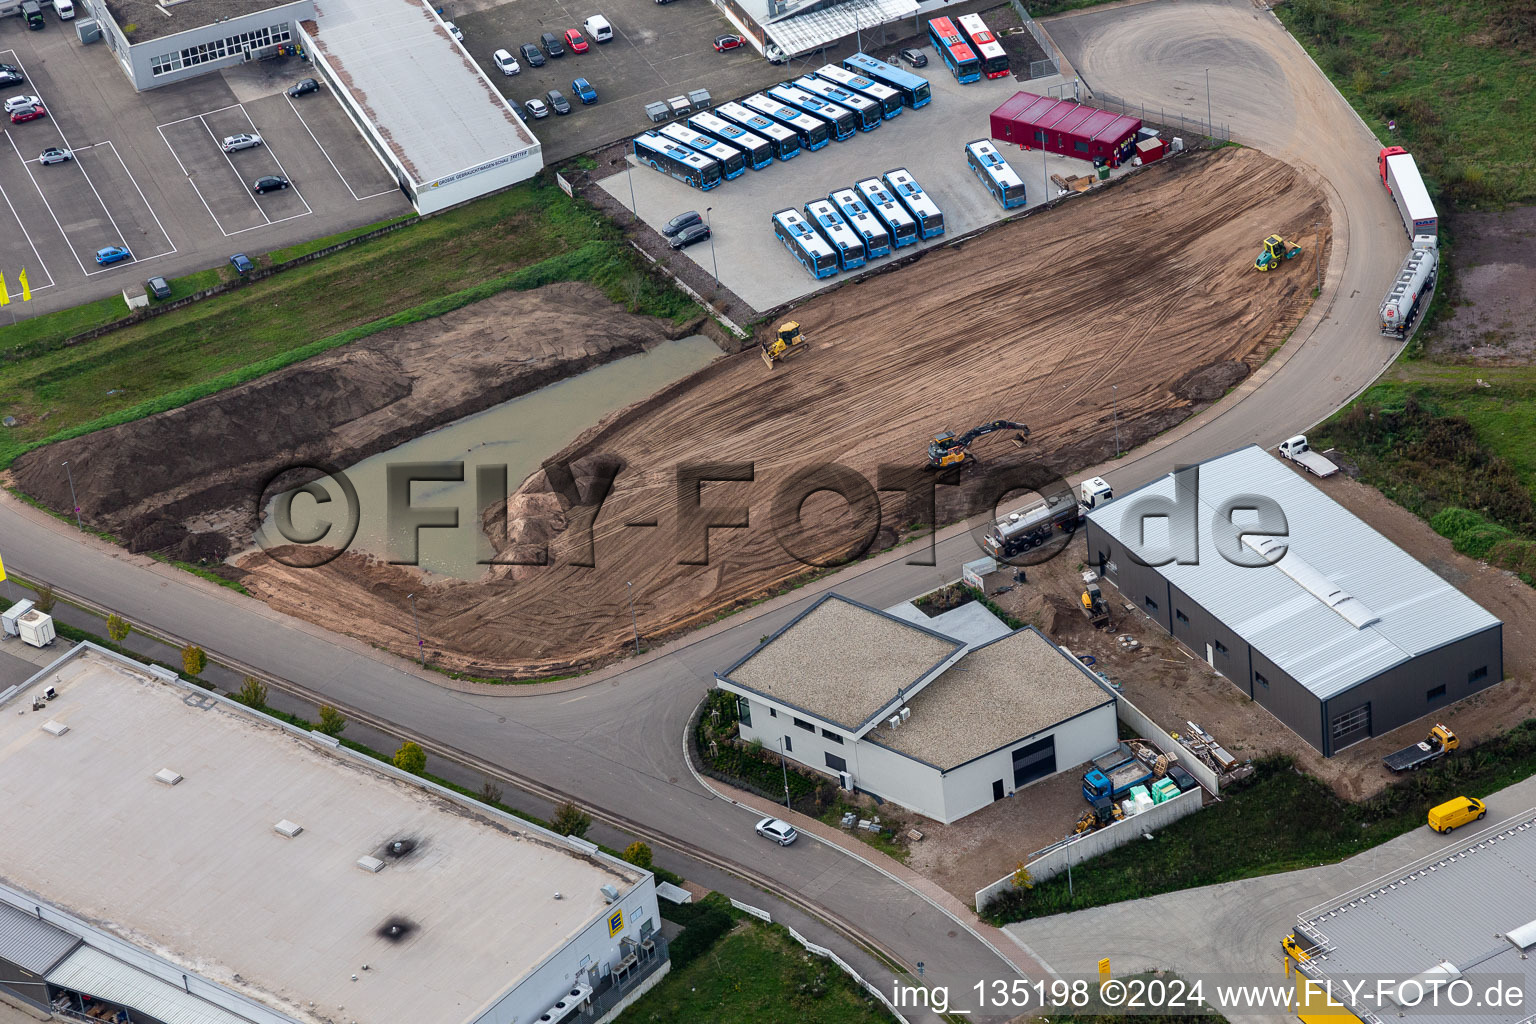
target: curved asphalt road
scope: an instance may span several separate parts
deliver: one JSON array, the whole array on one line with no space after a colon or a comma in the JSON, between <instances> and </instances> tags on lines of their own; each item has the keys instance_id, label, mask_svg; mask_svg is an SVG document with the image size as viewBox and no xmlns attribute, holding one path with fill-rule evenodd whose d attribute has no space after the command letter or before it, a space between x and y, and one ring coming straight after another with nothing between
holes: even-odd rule
<instances>
[{"instance_id":1,"label":"curved asphalt road","mask_svg":"<svg viewBox=\"0 0 1536 1024\"><path fill-rule=\"evenodd\" d=\"M938 567L905 566L914 549L904 548L720 623L577 690L511 699L449 692L406 662L273 611L260 603L84 536L12 500L0 501L0 544L13 568L251 666L523 775L546 782L595 807L607 808L679 841L743 864L816 902L911 964L924 960L928 982L950 985L958 1009L976 1009L969 989L979 980L1015 976L1011 966L953 919L874 868L815 842L778 850L752 836L750 814L710 795L688 773L679 749L687 718L715 672L755 645L817 594L831 588L876 606L887 606L949 580L976 551L963 531L948 530L938 544ZM1375 309L1407 245L1393 206L1374 176L1375 139L1272 17L1248 3L1162 1L1113 11L1095 11L1054 21L1050 30L1089 84L1134 101L1170 107L1203 105L1204 68L1210 65L1214 107L1239 140L1310 167L1330 186L1335 244L1321 301L1282 352L1219 406L1158 440L1160 446L1103 471L1120 490L1251 440L1269 444L1326 416L1373 380L1398 351L1376 332ZM1015 948L1008 955L1030 966Z\"/></svg>"}]
</instances>

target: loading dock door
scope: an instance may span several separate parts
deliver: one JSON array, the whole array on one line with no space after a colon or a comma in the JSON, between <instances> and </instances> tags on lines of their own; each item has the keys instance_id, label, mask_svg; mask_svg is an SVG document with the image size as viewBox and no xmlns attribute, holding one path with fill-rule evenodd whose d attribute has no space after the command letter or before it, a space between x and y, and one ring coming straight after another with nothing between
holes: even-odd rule
<instances>
[{"instance_id":1,"label":"loading dock door","mask_svg":"<svg viewBox=\"0 0 1536 1024\"><path fill-rule=\"evenodd\" d=\"M1346 747L1370 737L1371 727L1370 704L1366 703L1338 714L1333 718L1330 726L1331 740L1331 754L1337 754Z\"/></svg>"},{"instance_id":2,"label":"loading dock door","mask_svg":"<svg viewBox=\"0 0 1536 1024\"><path fill-rule=\"evenodd\" d=\"M1013 751L1012 760L1014 771L1014 788L1018 789L1032 782L1056 773L1056 762L1054 744L1054 735L1019 748Z\"/></svg>"}]
</instances>

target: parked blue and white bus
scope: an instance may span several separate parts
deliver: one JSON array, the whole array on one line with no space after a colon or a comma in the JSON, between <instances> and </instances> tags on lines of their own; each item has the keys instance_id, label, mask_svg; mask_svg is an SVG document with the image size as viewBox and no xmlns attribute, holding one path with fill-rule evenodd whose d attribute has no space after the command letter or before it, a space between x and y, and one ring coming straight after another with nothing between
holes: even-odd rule
<instances>
[{"instance_id":1,"label":"parked blue and white bus","mask_svg":"<svg viewBox=\"0 0 1536 1024\"><path fill-rule=\"evenodd\" d=\"M720 162L725 180L732 180L746 171L746 157L742 151L708 135L681 124L674 123L662 126L658 133Z\"/></svg>"},{"instance_id":2,"label":"parked blue and white bus","mask_svg":"<svg viewBox=\"0 0 1536 1024\"><path fill-rule=\"evenodd\" d=\"M852 188L833 190L828 197L846 222L862 238L869 260L891 254L892 246L889 231L871 212Z\"/></svg>"},{"instance_id":3,"label":"parked blue and white bus","mask_svg":"<svg viewBox=\"0 0 1536 1024\"><path fill-rule=\"evenodd\" d=\"M844 141L853 136L858 129L858 123L854 113L832 102L788 84L779 84L768 89L767 94L771 98L790 105L827 122L833 129L834 138L838 141Z\"/></svg>"},{"instance_id":4,"label":"parked blue and white bus","mask_svg":"<svg viewBox=\"0 0 1536 1024\"><path fill-rule=\"evenodd\" d=\"M858 130L869 131L879 127L883 122L884 116L879 105L875 101L816 76L806 75L791 83L794 87L821 97L850 111L856 119Z\"/></svg>"},{"instance_id":5,"label":"parked blue and white bus","mask_svg":"<svg viewBox=\"0 0 1536 1024\"><path fill-rule=\"evenodd\" d=\"M1005 210L1025 205L1026 201L1025 185L1021 178L1002 157L989 139L979 139L967 144L965 148L967 161L978 178Z\"/></svg>"},{"instance_id":6,"label":"parked blue and white bus","mask_svg":"<svg viewBox=\"0 0 1536 1024\"><path fill-rule=\"evenodd\" d=\"M791 208L779 211L771 215L775 233L794 257L817 279L826 278L838 272L838 258L830 243L814 229L810 225L798 211Z\"/></svg>"},{"instance_id":7,"label":"parked blue and white bus","mask_svg":"<svg viewBox=\"0 0 1536 1024\"><path fill-rule=\"evenodd\" d=\"M930 84L926 79L860 52L850 55L841 62L843 67L873 80L897 91L906 106L917 109L928 104L932 99Z\"/></svg>"},{"instance_id":8,"label":"parked blue and white bus","mask_svg":"<svg viewBox=\"0 0 1536 1024\"><path fill-rule=\"evenodd\" d=\"M834 204L823 198L806 203L804 209L811 222L832 245L837 254L840 268L845 271L856 269L863 266L867 260L867 254L862 239L843 219Z\"/></svg>"},{"instance_id":9,"label":"parked blue and white bus","mask_svg":"<svg viewBox=\"0 0 1536 1024\"><path fill-rule=\"evenodd\" d=\"M829 64L817 70L816 75L843 88L867 97L879 104L886 120L898 116L904 108L900 94L895 90L863 75L834 64Z\"/></svg>"},{"instance_id":10,"label":"parked blue and white bus","mask_svg":"<svg viewBox=\"0 0 1536 1024\"><path fill-rule=\"evenodd\" d=\"M690 128L734 146L745 154L748 165L756 171L771 165L774 159L773 146L768 140L710 112L702 112L689 117L686 123Z\"/></svg>"},{"instance_id":11,"label":"parked blue and white bus","mask_svg":"<svg viewBox=\"0 0 1536 1024\"><path fill-rule=\"evenodd\" d=\"M632 140L632 149L638 160L689 185L706 191L715 188L723 179L720 162L653 132L646 132Z\"/></svg>"},{"instance_id":12,"label":"parked blue and white bus","mask_svg":"<svg viewBox=\"0 0 1536 1024\"><path fill-rule=\"evenodd\" d=\"M736 102L727 102L717 107L714 113L723 119L750 131L767 140L772 148L774 156L781 160L789 160L799 154L801 147L799 134L765 115L749 109Z\"/></svg>"},{"instance_id":13,"label":"parked blue and white bus","mask_svg":"<svg viewBox=\"0 0 1536 1024\"><path fill-rule=\"evenodd\" d=\"M936 204L915 180L905 168L898 168L887 172L881 176L886 185L897 197L917 222L920 238L927 239L943 235L945 228L943 214Z\"/></svg>"},{"instance_id":14,"label":"parked blue and white bus","mask_svg":"<svg viewBox=\"0 0 1536 1024\"><path fill-rule=\"evenodd\" d=\"M831 142L831 127L825 120L814 117L795 107L758 92L743 99L740 103L750 110L768 117L796 133L802 149L812 151L822 148Z\"/></svg>"},{"instance_id":15,"label":"parked blue and white bus","mask_svg":"<svg viewBox=\"0 0 1536 1024\"><path fill-rule=\"evenodd\" d=\"M893 247L897 249L917 243L919 239L917 223L884 184L877 177L856 182L854 188L870 210L889 232Z\"/></svg>"}]
</instances>

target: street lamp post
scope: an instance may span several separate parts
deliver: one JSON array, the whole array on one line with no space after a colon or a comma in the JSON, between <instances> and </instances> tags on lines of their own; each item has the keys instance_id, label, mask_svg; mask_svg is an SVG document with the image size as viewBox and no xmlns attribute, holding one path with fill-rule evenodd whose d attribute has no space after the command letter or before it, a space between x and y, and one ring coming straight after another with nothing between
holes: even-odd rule
<instances>
[{"instance_id":1,"label":"street lamp post","mask_svg":"<svg viewBox=\"0 0 1536 1024\"><path fill-rule=\"evenodd\" d=\"M1119 433L1118 432L1118 415L1117 392L1117 385L1112 385L1113 416L1115 436L1115 457L1118 459L1121 453Z\"/></svg>"},{"instance_id":2,"label":"street lamp post","mask_svg":"<svg viewBox=\"0 0 1536 1024\"><path fill-rule=\"evenodd\" d=\"M783 775L783 780L786 808L792 810L789 789L787 781L787 761L784 749L783 739L781 736L780 740L781 764L781 768Z\"/></svg>"},{"instance_id":3,"label":"street lamp post","mask_svg":"<svg viewBox=\"0 0 1536 1024\"><path fill-rule=\"evenodd\" d=\"M627 592L632 619L632 628L634 636L634 640L637 657L640 653L640 643L638 634L637 619L633 602L632 585L632 581L626 581Z\"/></svg>"},{"instance_id":4,"label":"street lamp post","mask_svg":"<svg viewBox=\"0 0 1536 1024\"><path fill-rule=\"evenodd\" d=\"M710 222L710 213L713 207L706 207L706 227L710 229L710 240L712 260L714 271L714 286L718 290L718 265Z\"/></svg>"},{"instance_id":5,"label":"street lamp post","mask_svg":"<svg viewBox=\"0 0 1536 1024\"><path fill-rule=\"evenodd\" d=\"M626 154L625 158L626 170L626 175L631 195L631 200L632 222L638 223L638 216L632 177L632 166Z\"/></svg>"},{"instance_id":6,"label":"street lamp post","mask_svg":"<svg viewBox=\"0 0 1536 1024\"><path fill-rule=\"evenodd\" d=\"M1209 76L1209 68L1205 69L1207 90L1208 106L1208 137L1214 139L1214 126L1212 122L1212 115L1211 98Z\"/></svg>"},{"instance_id":7,"label":"street lamp post","mask_svg":"<svg viewBox=\"0 0 1536 1024\"><path fill-rule=\"evenodd\" d=\"M422 638L419 626L419 619L417 613L414 593L408 595L411 605L413 624L415 631L421 666L425 666L424 644Z\"/></svg>"},{"instance_id":8,"label":"street lamp post","mask_svg":"<svg viewBox=\"0 0 1536 1024\"><path fill-rule=\"evenodd\" d=\"M71 494L71 499L77 524L77 529L82 529L81 523L80 510L72 479L72 470L70 469L68 460L61 463L66 470Z\"/></svg>"}]
</instances>

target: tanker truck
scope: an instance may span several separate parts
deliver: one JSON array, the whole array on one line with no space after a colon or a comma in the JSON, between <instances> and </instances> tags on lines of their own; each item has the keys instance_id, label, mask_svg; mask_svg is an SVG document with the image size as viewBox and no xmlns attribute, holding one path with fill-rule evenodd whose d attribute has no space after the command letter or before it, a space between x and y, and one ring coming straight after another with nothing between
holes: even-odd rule
<instances>
[{"instance_id":1,"label":"tanker truck","mask_svg":"<svg viewBox=\"0 0 1536 1024\"><path fill-rule=\"evenodd\" d=\"M1380 327L1382 335L1399 338L1405 337L1423 306L1431 297L1438 266L1438 251L1433 239L1421 236L1414 239L1415 245L1404 261L1380 309Z\"/></svg>"}]
</instances>

